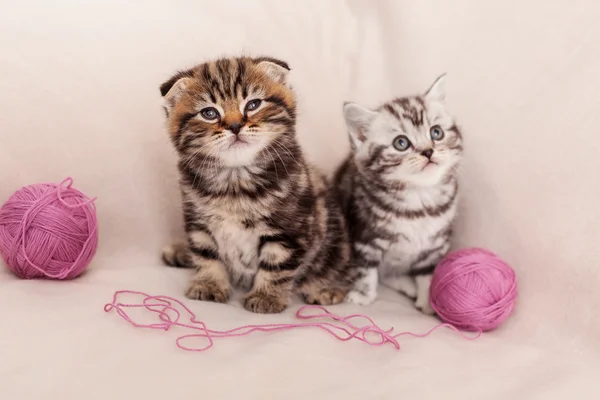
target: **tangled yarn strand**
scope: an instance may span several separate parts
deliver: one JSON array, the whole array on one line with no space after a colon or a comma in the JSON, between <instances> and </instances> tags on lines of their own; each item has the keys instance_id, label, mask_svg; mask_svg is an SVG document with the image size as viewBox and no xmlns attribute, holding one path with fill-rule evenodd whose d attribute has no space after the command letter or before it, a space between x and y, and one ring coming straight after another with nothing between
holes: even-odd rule
<instances>
[{"instance_id":1,"label":"tangled yarn strand","mask_svg":"<svg viewBox=\"0 0 600 400\"><path fill-rule=\"evenodd\" d=\"M176 340L176 345L183 350L192 351L204 351L214 346L214 339L221 338L245 336L257 331L266 332L283 331L302 328L318 328L328 333L340 341L358 340L372 346L378 346L390 343L397 349L401 348L396 338L405 335L416 337L425 337L442 327L448 327L459 333L462 338L469 340L477 339L481 332L474 336L468 336L464 335L454 327L446 323L439 324L424 334L417 334L409 332L394 333L393 328L385 330L378 326L370 317L360 314L355 314L343 317L331 313L323 306L303 305L296 313L296 318L309 322L290 324L286 323L253 325L246 325L223 331L209 329L203 321L198 320L195 314L184 304L179 300L166 296L153 296L142 292L127 290L122 290L114 293L112 302L104 306L104 312L116 311L118 315L134 327L140 328L168 330L173 327L183 328L195 332L179 336ZM139 323L133 320L127 312L128 308L142 308L157 316L160 322L146 323ZM204 346L192 347L185 344L186 339L202 338L207 342ZM123 295L142 297L142 301L137 303L124 303L117 300ZM318 319L328 319L334 322L311 322ZM358 319L368 323L359 326Z\"/></svg>"}]
</instances>

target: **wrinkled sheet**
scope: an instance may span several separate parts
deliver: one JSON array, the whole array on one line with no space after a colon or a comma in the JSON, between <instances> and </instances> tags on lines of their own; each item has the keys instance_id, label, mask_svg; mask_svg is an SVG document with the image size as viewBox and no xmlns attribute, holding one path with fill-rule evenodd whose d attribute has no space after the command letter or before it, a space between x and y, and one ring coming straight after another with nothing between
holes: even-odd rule
<instances>
[{"instance_id":1,"label":"wrinkled sheet","mask_svg":"<svg viewBox=\"0 0 600 400\"><path fill-rule=\"evenodd\" d=\"M600 295L600 213L598 109L600 54L600 5L592 0L579 2L530 0L382 1L161 1L127 2L114 0L0 2L0 202L23 184L75 178L76 187L97 198L101 247L86 274L71 282L21 281L0 267L0 398L5 399L163 399L234 398L255 399L411 398L426 399L591 399L600 397ZM462 173L462 198L455 247L486 246L504 257L518 272L520 296L516 314L499 329L469 343L447 329L423 339L401 337L399 351L390 346L370 347L358 341L341 343L315 328L216 340L215 346L203 354L178 350L173 340L183 332L137 330L103 308L117 289L129 289L181 298L189 272L160 266L159 248L182 234L174 154L165 133L158 86L176 70L210 57L241 52L272 55L289 61L300 104L299 137L309 157L330 173L348 149L341 113L341 102L351 99L372 107L391 97L424 90L441 72L448 72L448 102L463 127L467 145ZM376 303L361 309L346 304L331 309L340 315L364 311L382 326L422 333L436 324L435 319L421 315L400 295L384 290ZM238 296L227 305L185 301L214 330L249 324L293 322L298 302L281 315L253 315L241 309Z\"/></svg>"}]
</instances>

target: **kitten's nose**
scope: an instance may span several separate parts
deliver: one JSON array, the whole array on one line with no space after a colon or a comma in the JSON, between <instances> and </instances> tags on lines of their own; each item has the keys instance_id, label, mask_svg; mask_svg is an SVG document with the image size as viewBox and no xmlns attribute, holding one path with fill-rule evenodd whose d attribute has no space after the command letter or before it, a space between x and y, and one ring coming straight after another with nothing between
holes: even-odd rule
<instances>
[{"instance_id":1,"label":"kitten's nose","mask_svg":"<svg viewBox=\"0 0 600 400\"><path fill-rule=\"evenodd\" d=\"M229 125L228 129L232 132L237 135L240 131L243 125L238 123L234 123L234 124Z\"/></svg>"},{"instance_id":2,"label":"kitten's nose","mask_svg":"<svg viewBox=\"0 0 600 400\"><path fill-rule=\"evenodd\" d=\"M431 159L431 158L433 154L433 149L429 149L422 151L421 154L429 159Z\"/></svg>"}]
</instances>

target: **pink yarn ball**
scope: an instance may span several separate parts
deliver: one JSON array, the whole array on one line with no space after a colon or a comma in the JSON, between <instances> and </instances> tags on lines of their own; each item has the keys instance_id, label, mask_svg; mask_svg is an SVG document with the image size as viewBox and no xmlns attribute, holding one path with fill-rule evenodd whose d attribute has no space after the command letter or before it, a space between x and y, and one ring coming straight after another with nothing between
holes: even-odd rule
<instances>
[{"instance_id":1,"label":"pink yarn ball","mask_svg":"<svg viewBox=\"0 0 600 400\"><path fill-rule=\"evenodd\" d=\"M98 243L98 236L96 212L93 200L72 187L73 181L70 177L59 184L36 184L23 187L13 194L0 209L0 254L11 271L19 277L27 279L43 278L60 279L71 279L80 275L89 264L96 251Z\"/></svg>"},{"instance_id":2,"label":"pink yarn ball","mask_svg":"<svg viewBox=\"0 0 600 400\"><path fill-rule=\"evenodd\" d=\"M492 252L477 248L459 250L447 255L435 269L430 288L430 301L432 307L443 321L452 324L461 329L472 331L488 331L496 328L511 315L515 307L517 296L517 282L514 270Z\"/></svg>"}]
</instances>

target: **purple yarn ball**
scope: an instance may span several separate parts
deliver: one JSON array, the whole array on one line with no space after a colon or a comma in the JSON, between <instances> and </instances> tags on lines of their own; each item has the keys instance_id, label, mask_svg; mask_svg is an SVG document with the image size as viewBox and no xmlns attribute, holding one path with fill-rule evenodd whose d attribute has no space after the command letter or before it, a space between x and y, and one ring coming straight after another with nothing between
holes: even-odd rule
<instances>
[{"instance_id":1,"label":"purple yarn ball","mask_svg":"<svg viewBox=\"0 0 600 400\"><path fill-rule=\"evenodd\" d=\"M0 254L11 271L20 278L29 279L43 278L58 279L72 279L80 275L89 264L96 251L98 243L98 235L96 211L94 201L79 191L71 187L73 183L71 177L58 184L36 184L23 187L13 194L0 209Z\"/></svg>"},{"instance_id":2,"label":"purple yarn ball","mask_svg":"<svg viewBox=\"0 0 600 400\"><path fill-rule=\"evenodd\" d=\"M472 331L488 331L496 328L511 315L516 304L517 294L517 282L514 270L496 255L488 250L473 248L456 251L447 255L435 269L430 288L430 301L432 307L443 321L451 324L461 329Z\"/></svg>"}]
</instances>

